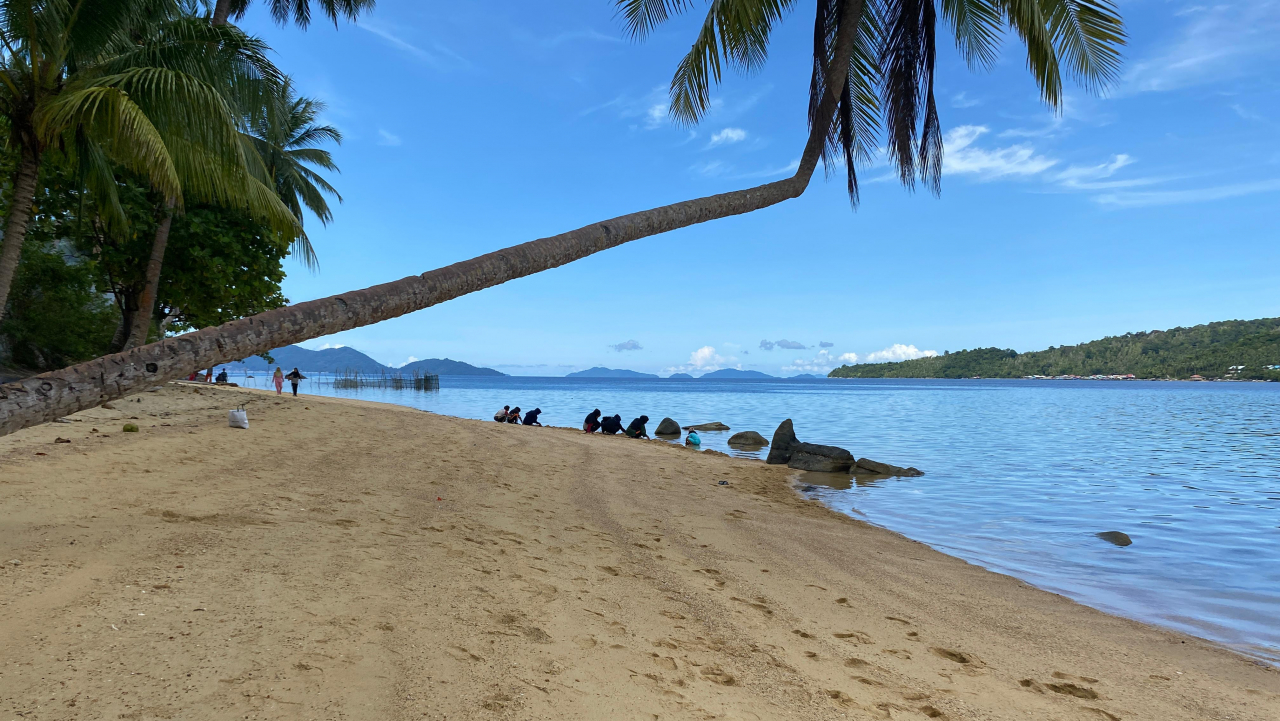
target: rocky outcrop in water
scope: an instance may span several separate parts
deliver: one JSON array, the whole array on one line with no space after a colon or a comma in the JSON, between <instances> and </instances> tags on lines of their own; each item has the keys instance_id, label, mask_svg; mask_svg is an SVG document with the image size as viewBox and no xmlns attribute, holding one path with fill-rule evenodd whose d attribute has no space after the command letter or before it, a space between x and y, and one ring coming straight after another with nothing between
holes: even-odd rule
<instances>
[{"instance_id":1,"label":"rocky outcrop in water","mask_svg":"<svg viewBox=\"0 0 1280 721\"><path fill-rule=\"evenodd\" d=\"M731 436L726 443L732 447L761 448L770 444L760 433L753 431L742 431Z\"/></svg>"},{"instance_id":2,"label":"rocky outcrop in water","mask_svg":"<svg viewBox=\"0 0 1280 721\"><path fill-rule=\"evenodd\" d=\"M923 472L911 467L905 468L866 459L855 459L851 453L843 448L800 442L795 434L792 421L788 419L780 424L774 435L766 463L777 465L783 465L800 470L836 473L847 473L893 476L920 476Z\"/></svg>"},{"instance_id":3,"label":"rocky outcrop in water","mask_svg":"<svg viewBox=\"0 0 1280 721\"><path fill-rule=\"evenodd\" d=\"M658 424L655 431L655 435L664 436L679 436L681 433L681 429L677 422L667 416Z\"/></svg>"},{"instance_id":4,"label":"rocky outcrop in water","mask_svg":"<svg viewBox=\"0 0 1280 721\"><path fill-rule=\"evenodd\" d=\"M730 430L730 427L720 422L713 422L708 423L686 426L682 428L687 431L691 430L698 431L726 431Z\"/></svg>"}]
</instances>

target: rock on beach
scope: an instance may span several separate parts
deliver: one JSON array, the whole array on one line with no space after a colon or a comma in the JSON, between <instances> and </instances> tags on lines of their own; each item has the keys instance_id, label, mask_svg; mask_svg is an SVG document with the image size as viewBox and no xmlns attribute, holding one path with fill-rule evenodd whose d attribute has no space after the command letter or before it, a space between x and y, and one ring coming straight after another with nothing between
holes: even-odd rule
<instances>
[{"instance_id":1,"label":"rock on beach","mask_svg":"<svg viewBox=\"0 0 1280 721\"><path fill-rule=\"evenodd\" d=\"M681 433L681 429L677 422L669 417L665 417L657 426L655 430L655 435L679 436Z\"/></svg>"},{"instance_id":2,"label":"rock on beach","mask_svg":"<svg viewBox=\"0 0 1280 721\"><path fill-rule=\"evenodd\" d=\"M769 441L756 431L743 431L736 433L728 439L727 443L731 446L754 447L760 447L769 446Z\"/></svg>"},{"instance_id":3,"label":"rock on beach","mask_svg":"<svg viewBox=\"0 0 1280 721\"><path fill-rule=\"evenodd\" d=\"M731 430L729 426L720 422L713 422L709 423L699 424L687 426L683 426L683 429L687 431L691 430L698 431L726 431Z\"/></svg>"}]
</instances>

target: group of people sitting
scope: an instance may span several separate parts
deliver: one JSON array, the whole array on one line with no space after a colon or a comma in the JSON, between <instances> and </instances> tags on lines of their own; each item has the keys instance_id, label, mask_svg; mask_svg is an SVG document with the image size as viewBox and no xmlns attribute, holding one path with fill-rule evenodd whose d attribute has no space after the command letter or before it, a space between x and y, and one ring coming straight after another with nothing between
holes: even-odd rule
<instances>
[{"instance_id":1,"label":"group of people sitting","mask_svg":"<svg viewBox=\"0 0 1280 721\"><path fill-rule=\"evenodd\" d=\"M650 417L643 415L634 419L624 429L620 415L606 416L602 417L601 409L594 409L584 420L583 429L585 433L594 433L598 431L607 435L613 435L620 432L631 438L650 438L645 427Z\"/></svg>"},{"instance_id":2,"label":"group of people sitting","mask_svg":"<svg viewBox=\"0 0 1280 721\"><path fill-rule=\"evenodd\" d=\"M494 420L501 423L518 424L529 426L542 426L538 419L541 412L540 408L536 408L525 413L522 419L520 407L516 407L504 406L502 410L494 414Z\"/></svg>"}]
</instances>

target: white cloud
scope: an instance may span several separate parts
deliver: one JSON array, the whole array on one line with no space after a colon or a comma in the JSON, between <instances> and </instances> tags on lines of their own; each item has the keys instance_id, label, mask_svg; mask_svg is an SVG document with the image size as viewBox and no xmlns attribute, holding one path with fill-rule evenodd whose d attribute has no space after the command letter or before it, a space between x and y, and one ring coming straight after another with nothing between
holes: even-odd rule
<instances>
[{"instance_id":1,"label":"white cloud","mask_svg":"<svg viewBox=\"0 0 1280 721\"><path fill-rule=\"evenodd\" d=\"M975 174L986 180L1011 176L1034 176L1055 165L1058 161L1037 154L1031 146L1022 144L990 150L974 146L975 141L990 130L985 126L963 125L952 129L944 135L944 145L943 174Z\"/></svg>"},{"instance_id":2,"label":"white cloud","mask_svg":"<svg viewBox=\"0 0 1280 721\"><path fill-rule=\"evenodd\" d=\"M966 91L953 96L951 103L952 107L960 109L972 107L980 105L983 102L977 99L969 98L968 99Z\"/></svg>"},{"instance_id":3,"label":"white cloud","mask_svg":"<svg viewBox=\"0 0 1280 721\"><path fill-rule=\"evenodd\" d=\"M619 44L625 42L622 38L590 29L564 32L547 38L541 38L536 41L539 46L546 48L554 48L566 42L585 40L615 44Z\"/></svg>"},{"instance_id":4,"label":"white cloud","mask_svg":"<svg viewBox=\"0 0 1280 721\"><path fill-rule=\"evenodd\" d=\"M314 350L334 349L348 347L344 344L333 344L325 343Z\"/></svg>"},{"instance_id":5,"label":"white cloud","mask_svg":"<svg viewBox=\"0 0 1280 721\"><path fill-rule=\"evenodd\" d=\"M419 360L417 357L410 355L405 361L401 363L394 366L396 368L401 368L411 363L415 362Z\"/></svg>"},{"instance_id":6,"label":"white cloud","mask_svg":"<svg viewBox=\"0 0 1280 721\"><path fill-rule=\"evenodd\" d=\"M1230 107L1237 115L1243 119L1253 121L1263 121L1266 119L1261 115L1246 108L1239 104L1232 104Z\"/></svg>"},{"instance_id":7,"label":"white cloud","mask_svg":"<svg viewBox=\"0 0 1280 721\"><path fill-rule=\"evenodd\" d=\"M464 67L470 66L470 62L447 47L437 42L432 42L430 50L406 41L381 24L363 18L356 24L359 28L378 36L390 45L413 56L438 70L444 70L460 66Z\"/></svg>"},{"instance_id":8,"label":"white cloud","mask_svg":"<svg viewBox=\"0 0 1280 721\"><path fill-rule=\"evenodd\" d=\"M834 347L834 343L827 341L819 341L819 348L829 348Z\"/></svg>"},{"instance_id":9,"label":"white cloud","mask_svg":"<svg viewBox=\"0 0 1280 721\"><path fill-rule=\"evenodd\" d=\"M857 353L849 352L840 355L838 359L841 363L848 364L858 363L859 357Z\"/></svg>"},{"instance_id":10,"label":"white cloud","mask_svg":"<svg viewBox=\"0 0 1280 721\"><path fill-rule=\"evenodd\" d=\"M741 368L737 362L737 358L733 356L721 356L713 346L703 346L690 354L688 363L678 366L673 366L663 370L668 373L698 371L709 372L732 366Z\"/></svg>"},{"instance_id":11,"label":"white cloud","mask_svg":"<svg viewBox=\"0 0 1280 721\"><path fill-rule=\"evenodd\" d=\"M1162 38L1151 46L1162 49L1158 54L1138 59L1130 64L1119 89L1120 93L1169 91L1200 84L1220 85L1225 81L1248 75L1267 77L1275 59L1280 53L1274 39L1280 31L1280 4L1273 0L1235 0L1230 2L1184 7L1174 14L1186 19L1178 38Z\"/></svg>"},{"instance_id":12,"label":"white cloud","mask_svg":"<svg viewBox=\"0 0 1280 721\"><path fill-rule=\"evenodd\" d=\"M742 179L765 178L778 176L792 174L799 168L800 160L796 159L784 166L738 174L733 177L737 179Z\"/></svg>"},{"instance_id":13,"label":"white cloud","mask_svg":"<svg viewBox=\"0 0 1280 721\"><path fill-rule=\"evenodd\" d=\"M623 342L615 344L610 344L608 347L618 352L641 350L643 349L642 345L636 340L628 340Z\"/></svg>"},{"instance_id":14,"label":"white cloud","mask_svg":"<svg viewBox=\"0 0 1280 721\"><path fill-rule=\"evenodd\" d=\"M827 374L839 364L839 359L833 357L829 351L822 349L814 357L806 359L795 359L789 364L779 367L783 372Z\"/></svg>"},{"instance_id":15,"label":"white cloud","mask_svg":"<svg viewBox=\"0 0 1280 721\"><path fill-rule=\"evenodd\" d=\"M1111 177L1120 169L1132 164L1134 160L1128 154L1117 154L1108 162L1091 166L1070 166L1056 175L1054 179L1066 187L1088 189L1094 186L1096 181Z\"/></svg>"},{"instance_id":16,"label":"white cloud","mask_svg":"<svg viewBox=\"0 0 1280 721\"><path fill-rule=\"evenodd\" d=\"M776 345L773 341L765 340L761 340L759 346L761 350L771 351Z\"/></svg>"},{"instance_id":17,"label":"white cloud","mask_svg":"<svg viewBox=\"0 0 1280 721\"><path fill-rule=\"evenodd\" d=\"M732 144L744 141L747 137L747 131L739 128L727 127L720 131L713 134L708 147L713 147L724 144Z\"/></svg>"},{"instance_id":18,"label":"white cloud","mask_svg":"<svg viewBox=\"0 0 1280 721\"><path fill-rule=\"evenodd\" d=\"M384 129L380 128L379 127L378 132L380 139L377 144L383 146L390 146L392 147L401 145L402 141L400 137Z\"/></svg>"},{"instance_id":19,"label":"white cloud","mask_svg":"<svg viewBox=\"0 0 1280 721\"><path fill-rule=\"evenodd\" d=\"M723 174L729 166L721 161L707 161L696 163L690 166L690 170L700 175L707 177L714 177Z\"/></svg>"},{"instance_id":20,"label":"white cloud","mask_svg":"<svg viewBox=\"0 0 1280 721\"><path fill-rule=\"evenodd\" d=\"M939 354L933 350L920 350L914 345L894 344L884 349L870 353L865 357L864 362L873 363L895 362L926 357L933 357Z\"/></svg>"},{"instance_id":21,"label":"white cloud","mask_svg":"<svg viewBox=\"0 0 1280 721\"><path fill-rule=\"evenodd\" d=\"M1271 180L1194 189L1158 191L1121 191L1096 196L1094 200L1104 206L1115 208L1128 208L1216 201L1236 197L1280 191L1280 178Z\"/></svg>"},{"instance_id":22,"label":"white cloud","mask_svg":"<svg viewBox=\"0 0 1280 721\"><path fill-rule=\"evenodd\" d=\"M790 350L798 350L808 348L803 343L782 339L782 340L774 341L777 347Z\"/></svg>"},{"instance_id":23,"label":"white cloud","mask_svg":"<svg viewBox=\"0 0 1280 721\"><path fill-rule=\"evenodd\" d=\"M664 99L659 102L652 103L647 109L645 113L645 125L646 129L655 129L662 126L667 119L669 114L669 101Z\"/></svg>"}]
</instances>

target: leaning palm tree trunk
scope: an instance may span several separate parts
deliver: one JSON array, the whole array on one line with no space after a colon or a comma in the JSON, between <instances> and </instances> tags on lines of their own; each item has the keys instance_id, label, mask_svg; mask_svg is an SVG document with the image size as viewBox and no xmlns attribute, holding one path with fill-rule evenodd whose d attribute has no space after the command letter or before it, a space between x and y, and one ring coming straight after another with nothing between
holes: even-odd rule
<instances>
[{"instance_id":1,"label":"leaning palm tree trunk","mask_svg":"<svg viewBox=\"0 0 1280 721\"><path fill-rule=\"evenodd\" d=\"M21 149L21 160L15 176L9 214L3 236L3 245L0 249L0 320L4 317L5 306L20 259L34 198L38 178L39 158L36 152L27 146Z\"/></svg>"},{"instance_id":2,"label":"leaning palm tree trunk","mask_svg":"<svg viewBox=\"0 0 1280 721\"><path fill-rule=\"evenodd\" d=\"M157 227L154 238L152 252L145 272L145 284L139 300L139 309L133 317L128 336L123 346L124 352L145 344L149 333L158 293L163 260L173 219L173 203L169 202L165 208L163 217Z\"/></svg>"},{"instance_id":3,"label":"leaning palm tree trunk","mask_svg":"<svg viewBox=\"0 0 1280 721\"><path fill-rule=\"evenodd\" d=\"M282 308L139 347L60 370L0 386L0 435L76 412L218 364L238 360L287 345L393 318L512 280L554 268L637 239L725 217L752 212L802 195L822 154L830 124L847 78L848 64L839 62L829 73L828 91L820 104L798 170L792 177L751 188L691 200L619 217L494 252L422 274L360 290ZM864 3L845 2L833 57L849 58Z\"/></svg>"}]
</instances>

